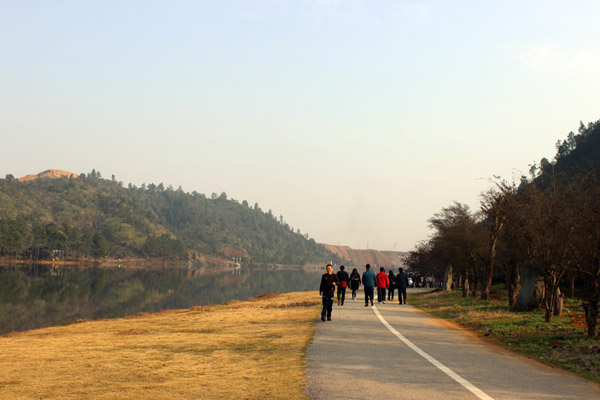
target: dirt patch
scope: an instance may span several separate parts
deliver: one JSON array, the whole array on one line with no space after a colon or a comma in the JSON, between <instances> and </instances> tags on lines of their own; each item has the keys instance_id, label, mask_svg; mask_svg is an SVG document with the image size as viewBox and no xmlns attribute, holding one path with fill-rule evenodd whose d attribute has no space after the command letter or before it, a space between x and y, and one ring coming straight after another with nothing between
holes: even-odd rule
<instances>
[{"instance_id":1,"label":"dirt patch","mask_svg":"<svg viewBox=\"0 0 600 400\"><path fill-rule=\"evenodd\" d=\"M199 312L207 312L213 309L209 306L193 306L189 308L190 311Z\"/></svg>"},{"instance_id":2,"label":"dirt patch","mask_svg":"<svg viewBox=\"0 0 600 400\"><path fill-rule=\"evenodd\" d=\"M44 178L49 178L53 179L60 178L77 178L78 175L68 171L53 169L48 170L44 171L37 174L32 174L17 178L18 181L23 182L29 182L37 179Z\"/></svg>"},{"instance_id":3,"label":"dirt patch","mask_svg":"<svg viewBox=\"0 0 600 400\"><path fill-rule=\"evenodd\" d=\"M141 335L147 332L145 330L135 329L124 329L126 330L121 330L114 333L116 335Z\"/></svg>"},{"instance_id":4,"label":"dirt patch","mask_svg":"<svg viewBox=\"0 0 600 400\"><path fill-rule=\"evenodd\" d=\"M251 298L247 301L253 302L271 299L277 298L277 297L281 296L281 293L274 293L272 294L261 294L252 298Z\"/></svg>"},{"instance_id":5,"label":"dirt patch","mask_svg":"<svg viewBox=\"0 0 600 400\"><path fill-rule=\"evenodd\" d=\"M321 305L321 302L317 301L302 301L304 302L299 302L283 304L272 304L274 305L269 304L262 307L262 308L269 309L277 308L278 309L294 308L301 307L311 307Z\"/></svg>"},{"instance_id":6,"label":"dirt patch","mask_svg":"<svg viewBox=\"0 0 600 400\"><path fill-rule=\"evenodd\" d=\"M583 313L571 313L570 315L572 319L571 321L571 325L575 327L587 330L587 324L585 320L585 314Z\"/></svg>"}]
</instances>

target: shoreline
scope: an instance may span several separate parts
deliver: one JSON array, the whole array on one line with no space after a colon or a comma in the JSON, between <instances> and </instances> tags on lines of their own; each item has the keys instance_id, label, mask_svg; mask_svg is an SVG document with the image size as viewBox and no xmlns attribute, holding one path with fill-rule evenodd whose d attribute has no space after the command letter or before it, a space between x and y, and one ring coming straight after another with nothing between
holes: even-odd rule
<instances>
[{"instance_id":1,"label":"shoreline","mask_svg":"<svg viewBox=\"0 0 600 400\"><path fill-rule=\"evenodd\" d=\"M236 264L228 260L211 256L204 256L194 260L190 259L182 260L166 260L158 258L105 258L97 261L87 258L63 260L38 260L24 259L0 258L0 265L44 265L67 266L91 266L108 267L129 266L138 267L142 266L159 267L173 265L177 265L193 263L199 263L232 264Z\"/></svg>"}]
</instances>

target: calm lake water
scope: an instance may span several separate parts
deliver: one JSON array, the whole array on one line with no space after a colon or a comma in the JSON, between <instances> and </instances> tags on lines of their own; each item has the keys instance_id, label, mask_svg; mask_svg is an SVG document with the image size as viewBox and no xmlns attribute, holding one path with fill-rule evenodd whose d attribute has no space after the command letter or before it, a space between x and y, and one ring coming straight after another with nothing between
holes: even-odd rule
<instances>
[{"instance_id":1,"label":"calm lake water","mask_svg":"<svg viewBox=\"0 0 600 400\"><path fill-rule=\"evenodd\" d=\"M194 305L205 305L225 303L231 300L244 300L261 294L310 290L318 290L322 269L307 271L299 268L249 267L232 267L210 268L189 264L189 265L158 268L110 268L39 265L23 266L0 266L0 334L71 323L83 319L116 318L144 312L150 313L168 309L188 308Z\"/></svg>"}]
</instances>

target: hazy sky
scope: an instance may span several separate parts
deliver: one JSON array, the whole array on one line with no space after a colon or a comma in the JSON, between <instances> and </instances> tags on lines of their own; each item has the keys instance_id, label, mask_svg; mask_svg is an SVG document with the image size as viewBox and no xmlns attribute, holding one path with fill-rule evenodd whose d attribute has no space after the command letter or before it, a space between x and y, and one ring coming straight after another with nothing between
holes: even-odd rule
<instances>
[{"instance_id":1,"label":"hazy sky","mask_svg":"<svg viewBox=\"0 0 600 400\"><path fill-rule=\"evenodd\" d=\"M600 119L600 1L308 1L161 1L54 1L0 0L0 173L18 177L52 168L81 173L96 169L127 184L162 183L207 194L226 192L230 198L256 203L321 242L364 248L408 250L429 234L427 219L454 200L478 207L480 193L489 187L493 174L509 179L528 171L528 165L555 154L554 144L580 125Z\"/></svg>"}]
</instances>

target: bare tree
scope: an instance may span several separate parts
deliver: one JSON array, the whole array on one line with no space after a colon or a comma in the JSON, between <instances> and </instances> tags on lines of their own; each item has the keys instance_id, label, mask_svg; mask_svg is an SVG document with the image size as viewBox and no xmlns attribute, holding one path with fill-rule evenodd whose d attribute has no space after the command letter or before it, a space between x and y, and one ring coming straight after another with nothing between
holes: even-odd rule
<instances>
[{"instance_id":1,"label":"bare tree","mask_svg":"<svg viewBox=\"0 0 600 400\"><path fill-rule=\"evenodd\" d=\"M444 208L429 220L430 226L436 230L432 243L432 249L443 255L445 266L453 265L453 272L458 274L463 286L463 296L467 297L469 286L476 291L481 277L481 255L485 233L484 229L472 214L467 205L455 202L451 206Z\"/></svg>"},{"instance_id":2,"label":"bare tree","mask_svg":"<svg viewBox=\"0 0 600 400\"><path fill-rule=\"evenodd\" d=\"M504 222L506 213L504 207L505 199L505 195L502 188L503 183L498 183L499 188L492 188L484 195L481 204L481 211L484 217L482 223L488 234L489 241L487 255L485 262L486 267L481 296L482 300L488 300L493 278L496 259L496 251L501 232L504 226Z\"/></svg>"},{"instance_id":3,"label":"bare tree","mask_svg":"<svg viewBox=\"0 0 600 400\"><path fill-rule=\"evenodd\" d=\"M521 268L523 264L527 262L527 253L521 228L525 222L524 218L524 214L521 210L523 197L519 195L516 183L503 182L496 182L496 187L502 194L502 209L503 227L497 244L496 261L503 271L506 286L508 294L508 302L510 306L515 306L517 297L519 293L521 284Z\"/></svg>"},{"instance_id":4,"label":"bare tree","mask_svg":"<svg viewBox=\"0 0 600 400\"><path fill-rule=\"evenodd\" d=\"M559 285L565 274L574 261L572 252L574 237L574 211L569 202L570 195L568 185L559 182L554 178L549 187L542 189L533 184L527 185L521 189L520 207L512 210L521 214L515 218L521 222L521 230L531 266L544 278L545 290L544 301L545 317L546 323L551 321L559 291Z\"/></svg>"},{"instance_id":5,"label":"bare tree","mask_svg":"<svg viewBox=\"0 0 600 400\"><path fill-rule=\"evenodd\" d=\"M576 236L573 245L573 252L577 271L571 271L572 276L578 271L583 277L586 285L582 302L585 313L588 335L591 339L597 335L598 304L600 300L600 180L596 174L590 174L582 179L578 185L573 185L571 194L572 202L577 219L576 224Z\"/></svg>"}]
</instances>

